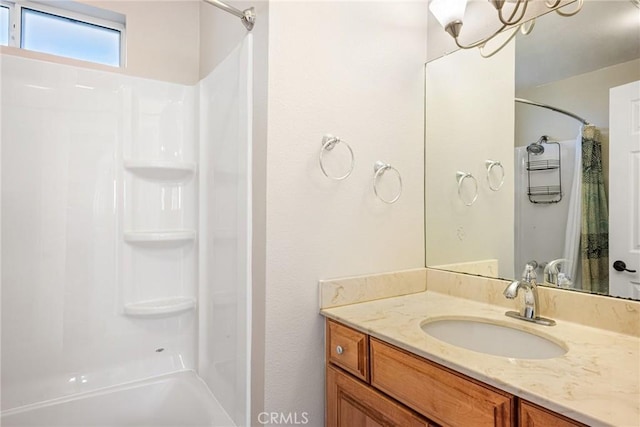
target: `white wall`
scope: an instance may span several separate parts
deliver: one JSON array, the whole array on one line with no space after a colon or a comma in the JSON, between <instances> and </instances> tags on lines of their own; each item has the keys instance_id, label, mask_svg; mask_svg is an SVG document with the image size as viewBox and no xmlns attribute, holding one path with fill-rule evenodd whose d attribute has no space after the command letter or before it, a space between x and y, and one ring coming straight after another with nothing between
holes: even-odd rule
<instances>
[{"instance_id":1,"label":"white wall","mask_svg":"<svg viewBox=\"0 0 640 427\"><path fill-rule=\"evenodd\" d=\"M318 315L317 279L419 267L424 267L423 180L424 65L426 46L427 2L277 2L269 4L269 114L267 168L267 259L266 308L265 411L307 412L312 426L324 426L324 377L323 318ZM356 159L356 166L352 176L341 182L330 181L321 174L317 160L324 133L334 133L352 144ZM386 205L375 198L372 189L373 163L380 159L397 167L402 174L404 189L401 199L394 205Z\"/></svg>"},{"instance_id":2,"label":"white wall","mask_svg":"<svg viewBox=\"0 0 640 427\"><path fill-rule=\"evenodd\" d=\"M493 259L499 259L499 277L513 277L513 185L514 167L513 163L514 87L515 48L512 42L498 54L489 59L482 58L476 50L461 51L428 63L426 85L427 92L426 167L426 225L427 235L426 250L428 266ZM487 171L485 165L487 159L501 161L505 171L505 183L498 192L490 191L486 178ZM474 198L475 190L471 179L466 179L463 188L464 203L458 196L456 171L471 173L476 178L478 186L478 198L472 206L464 206ZM494 186L500 181L499 168L494 168L496 173Z\"/></svg>"}]
</instances>

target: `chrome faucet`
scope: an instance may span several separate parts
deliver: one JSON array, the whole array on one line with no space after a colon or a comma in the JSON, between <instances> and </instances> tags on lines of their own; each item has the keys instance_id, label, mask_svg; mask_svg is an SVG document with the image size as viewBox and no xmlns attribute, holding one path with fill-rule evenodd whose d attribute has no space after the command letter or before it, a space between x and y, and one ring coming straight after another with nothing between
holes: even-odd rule
<instances>
[{"instance_id":1,"label":"chrome faucet","mask_svg":"<svg viewBox=\"0 0 640 427\"><path fill-rule=\"evenodd\" d=\"M504 296L509 299L515 299L521 288L524 292L524 305L520 312L512 311L507 311L505 314L510 317L549 326L555 325L555 321L538 316L539 303L536 280L536 274L533 266L527 264L521 281L512 281L503 292Z\"/></svg>"},{"instance_id":2,"label":"chrome faucet","mask_svg":"<svg viewBox=\"0 0 640 427\"><path fill-rule=\"evenodd\" d=\"M544 282L558 286L560 285L558 278L559 275L558 264L564 263L568 263L570 260L561 258L550 261L545 267L544 270Z\"/></svg>"}]
</instances>

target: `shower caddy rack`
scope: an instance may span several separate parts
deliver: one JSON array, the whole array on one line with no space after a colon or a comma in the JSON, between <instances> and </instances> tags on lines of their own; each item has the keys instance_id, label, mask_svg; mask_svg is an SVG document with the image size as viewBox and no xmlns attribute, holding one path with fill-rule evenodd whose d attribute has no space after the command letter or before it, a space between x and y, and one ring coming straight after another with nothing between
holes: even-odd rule
<instances>
[{"instance_id":1,"label":"shower caddy rack","mask_svg":"<svg viewBox=\"0 0 640 427\"><path fill-rule=\"evenodd\" d=\"M561 178L561 161L560 144L556 142L546 142L545 140L544 144L551 145L556 145L558 150L558 159L531 160L532 154L527 151L527 159L526 166L528 182L527 189L527 194L530 202L536 204L554 204L560 202L563 198ZM532 185L532 173L542 172L545 171L558 171L553 173L557 176L557 185Z\"/></svg>"},{"instance_id":2,"label":"shower caddy rack","mask_svg":"<svg viewBox=\"0 0 640 427\"><path fill-rule=\"evenodd\" d=\"M527 162L526 166L528 178L528 184L527 193L531 203L542 204L551 204L560 202L563 196L562 192L561 177L561 155L560 144L556 142L550 142L543 140L544 136L540 141L545 144L557 144L558 150L558 159L531 161L531 153L527 150ZM531 172L546 171L550 171L557 169L558 185L540 186L531 186ZM515 102L551 110L570 117L578 121L586 126L592 126L587 120L573 113L563 109L549 105L521 98L514 98ZM556 197L550 200L549 197Z\"/></svg>"}]
</instances>

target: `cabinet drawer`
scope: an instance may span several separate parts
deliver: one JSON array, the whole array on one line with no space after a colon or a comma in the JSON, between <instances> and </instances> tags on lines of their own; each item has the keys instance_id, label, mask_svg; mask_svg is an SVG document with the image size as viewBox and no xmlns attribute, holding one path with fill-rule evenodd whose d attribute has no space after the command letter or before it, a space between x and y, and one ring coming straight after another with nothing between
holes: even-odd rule
<instances>
[{"instance_id":1,"label":"cabinet drawer","mask_svg":"<svg viewBox=\"0 0 640 427\"><path fill-rule=\"evenodd\" d=\"M368 382L369 372L368 335L344 326L332 321L327 320L327 326L326 330L327 336L326 341L327 343L326 356L327 361L336 365L355 375L355 376Z\"/></svg>"},{"instance_id":2,"label":"cabinet drawer","mask_svg":"<svg viewBox=\"0 0 640 427\"><path fill-rule=\"evenodd\" d=\"M371 384L406 405L443 426L505 427L513 425L515 409L514 398L510 394L485 386L474 380L463 376L448 369L372 338L371 343Z\"/></svg>"},{"instance_id":3,"label":"cabinet drawer","mask_svg":"<svg viewBox=\"0 0 640 427\"><path fill-rule=\"evenodd\" d=\"M421 427L435 427L422 417L360 381L355 379L331 366L327 366L327 393L326 426L331 427Z\"/></svg>"},{"instance_id":4,"label":"cabinet drawer","mask_svg":"<svg viewBox=\"0 0 640 427\"><path fill-rule=\"evenodd\" d=\"M560 415L547 410L525 401L520 401L520 408L519 427L586 427L585 425Z\"/></svg>"}]
</instances>

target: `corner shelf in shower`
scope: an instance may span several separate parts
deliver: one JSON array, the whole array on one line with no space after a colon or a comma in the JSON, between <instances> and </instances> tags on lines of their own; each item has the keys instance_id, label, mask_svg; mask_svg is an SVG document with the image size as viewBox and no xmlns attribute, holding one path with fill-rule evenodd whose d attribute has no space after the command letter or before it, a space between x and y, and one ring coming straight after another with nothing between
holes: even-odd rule
<instances>
[{"instance_id":1,"label":"corner shelf in shower","mask_svg":"<svg viewBox=\"0 0 640 427\"><path fill-rule=\"evenodd\" d=\"M124 232L124 240L129 243L136 244L136 243L145 244L150 244L155 243L159 244L164 243L184 243L195 240L196 236L196 230L174 230L172 231L130 231Z\"/></svg>"},{"instance_id":2,"label":"corner shelf in shower","mask_svg":"<svg viewBox=\"0 0 640 427\"><path fill-rule=\"evenodd\" d=\"M196 305L196 301L195 298L185 297L173 297L170 298L151 300L125 304L124 309L125 315L136 317L157 317L180 314L195 309Z\"/></svg>"},{"instance_id":3,"label":"corner shelf in shower","mask_svg":"<svg viewBox=\"0 0 640 427\"><path fill-rule=\"evenodd\" d=\"M196 164L187 162L150 161L126 160L123 162L126 169L144 178L154 180L166 180L170 181L183 180L192 176L196 171Z\"/></svg>"}]
</instances>

